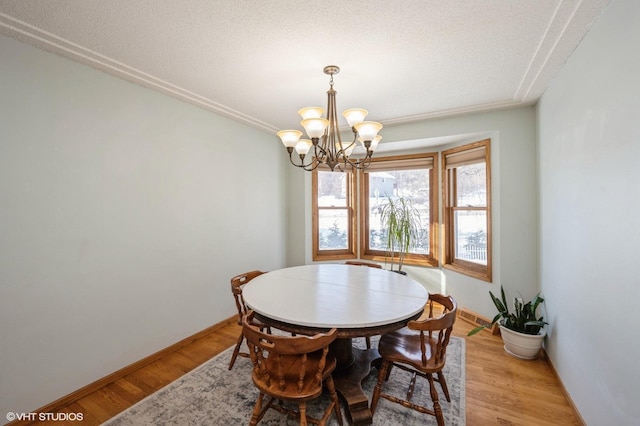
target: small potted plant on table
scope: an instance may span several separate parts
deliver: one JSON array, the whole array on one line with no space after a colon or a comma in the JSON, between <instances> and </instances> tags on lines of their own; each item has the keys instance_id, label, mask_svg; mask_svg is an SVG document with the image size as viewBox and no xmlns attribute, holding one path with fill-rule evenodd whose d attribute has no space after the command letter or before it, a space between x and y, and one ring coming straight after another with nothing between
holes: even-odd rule
<instances>
[{"instance_id":1,"label":"small potted plant on table","mask_svg":"<svg viewBox=\"0 0 640 426\"><path fill-rule=\"evenodd\" d=\"M544 321L542 316L538 318L536 316L536 309L545 301L538 293L533 300L526 303L520 298L514 298L514 311L510 313L507 304L504 290L501 285L501 299L499 299L490 292L489 292L493 302L499 312L493 319L491 325L498 323L504 344L504 348L507 353L522 359L534 359L537 357L546 333L543 327L549 323ZM470 336L482 330L486 326L480 326L467 333Z\"/></svg>"}]
</instances>

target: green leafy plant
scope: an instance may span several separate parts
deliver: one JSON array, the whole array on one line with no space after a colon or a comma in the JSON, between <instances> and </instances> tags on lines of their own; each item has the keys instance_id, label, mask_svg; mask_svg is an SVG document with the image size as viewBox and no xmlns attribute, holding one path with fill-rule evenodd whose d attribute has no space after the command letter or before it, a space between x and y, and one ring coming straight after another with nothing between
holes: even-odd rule
<instances>
[{"instance_id":1,"label":"green leafy plant","mask_svg":"<svg viewBox=\"0 0 640 426\"><path fill-rule=\"evenodd\" d=\"M404 261L406 255L414 245L419 235L420 227L420 216L418 211L413 205L410 199L404 198L399 198L395 200L387 196L387 202L381 207L380 214L380 221L387 230L386 239L386 251L387 255L391 260L391 270L393 270L393 265L397 255L398 271L401 271Z\"/></svg>"},{"instance_id":2,"label":"green leafy plant","mask_svg":"<svg viewBox=\"0 0 640 426\"><path fill-rule=\"evenodd\" d=\"M491 292L489 292L493 302L499 312L493 319L491 325L497 322L509 329L521 333L533 335L537 335L542 327L548 324L544 321L542 316L536 319L536 311L539 305L543 303L544 299L538 294L534 299L526 303L520 298L514 298L514 312L509 312L503 287L501 285L501 299L499 299ZM479 326L469 332L468 336L475 334L487 326Z\"/></svg>"}]
</instances>

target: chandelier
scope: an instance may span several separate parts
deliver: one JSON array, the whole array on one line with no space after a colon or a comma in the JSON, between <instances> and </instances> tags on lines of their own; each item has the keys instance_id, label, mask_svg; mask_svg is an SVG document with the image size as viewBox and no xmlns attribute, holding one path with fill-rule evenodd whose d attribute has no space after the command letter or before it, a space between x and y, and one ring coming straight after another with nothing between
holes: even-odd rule
<instances>
[{"instance_id":1,"label":"chandelier","mask_svg":"<svg viewBox=\"0 0 640 426\"><path fill-rule=\"evenodd\" d=\"M336 109L336 92L333 88L333 76L340 71L339 67L334 65L324 67L324 73L330 76L330 87L327 93L328 97L327 106L327 118L323 118L324 109L320 107L308 107L300 109L298 113L302 118L301 124L304 128L309 139L300 139L303 133L298 130L284 130L277 132L287 150L291 164L307 171L312 171L322 164L327 166L331 171L337 170L344 171L347 165L355 169L364 169L370 164L372 155L381 139L377 134L383 126L379 123L371 121L363 121L369 111L359 108L347 109L343 114L354 135L353 141L349 143L343 143L340 135ZM364 149L365 153L353 153L357 141ZM310 159L304 160L313 146L313 154ZM294 162L294 149L298 155L300 162Z\"/></svg>"}]
</instances>

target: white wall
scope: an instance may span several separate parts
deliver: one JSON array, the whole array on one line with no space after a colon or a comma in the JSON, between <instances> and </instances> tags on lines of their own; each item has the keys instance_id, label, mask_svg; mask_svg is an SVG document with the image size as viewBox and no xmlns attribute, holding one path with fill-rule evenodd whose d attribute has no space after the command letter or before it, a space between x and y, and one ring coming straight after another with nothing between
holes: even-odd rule
<instances>
[{"instance_id":1,"label":"white wall","mask_svg":"<svg viewBox=\"0 0 640 426\"><path fill-rule=\"evenodd\" d=\"M11 39L0 36L0 299L0 412L29 412L234 314L228 279L234 274L255 268L267 270L284 266L286 255L285 157L276 137Z\"/></svg>"},{"instance_id":2,"label":"white wall","mask_svg":"<svg viewBox=\"0 0 640 426\"><path fill-rule=\"evenodd\" d=\"M553 363L585 421L590 425L640 425L640 369L638 362L640 355L636 316L640 294L640 280L638 272L638 250L640 246L640 128L638 123L640 118L640 2L633 0L614 0L595 24L545 93L538 106L539 122L540 259L540 281L545 296L550 326L546 347Z\"/></svg>"},{"instance_id":3,"label":"white wall","mask_svg":"<svg viewBox=\"0 0 640 426\"><path fill-rule=\"evenodd\" d=\"M494 316L496 312L487 291L499 292L500 284L504 284L508 295L521 294L525 297L533 297L537 291L537 262L536 157L535 152L536 130L535 111L532 106L508 110L475 114L387 127L382 130L384 143L454 135L478 134L470 142L491 136L492 169L493 223L494 261L493 284L468 277L445 269L431 268L405 267L410 276L422 282L429 291L449 293L456 298L460 306L465 306L490 318ZM306 201L306 215L291 221L296 233L307 236L305 262L311 263L311 180L307 176L304 186L290 192L289 204L297 205ZM431 152L435 148L425 148L424 151ZM297 261L304 262L299 254Z\"/></svg>"}]
</instances>

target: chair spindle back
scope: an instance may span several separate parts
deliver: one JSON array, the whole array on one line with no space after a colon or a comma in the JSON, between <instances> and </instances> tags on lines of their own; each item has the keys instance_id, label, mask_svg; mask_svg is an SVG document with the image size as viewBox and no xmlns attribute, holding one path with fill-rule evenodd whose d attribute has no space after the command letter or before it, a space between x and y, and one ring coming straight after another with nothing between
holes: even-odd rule
<instances>
[{"instance_id":1,"label":"chair spindle back","mask_svg":"<svg viewBox=\"0 0 640 426\"><path fill-rule=\"evenodd\" d=\"M446 296L439 294L429 294L428 308L428 318L421 320L410 321L408 324L409 329L420 331L420 337L422 356L422 363L425 368L429 362L435 365L439 365L444 363L446 358L446 351L456 318L457 304L451 296ZM434 302L443 306L443 312L439 316L434 317Z\"/></svg>"},{"instance_id":2,"label":"chair spindle back","mask_svg":"<svg viewBox=\"0 0 640 426\"><path fill-rule=\"evenodd\" d=\"M269 334L261 330L259 324L254 323L254 312L249 310L242 320L243 330L249 349L250 357L254 365L254 374L273 391L285 393L292 387L291 379L296 379L295 390L297 394L308 393L319 394L322 390L322 385L330 343L334 341L337 335L337 329L332 329L325 333L320 333L313 336L306 336L302 335L290 336ZM315 371L308 371L307 363L309 354L320 351L322 352Z\"/></svg>"},{"instance_id":3,"label":"chair spindle back","mask_svg":"<svg viewBox=\"0 0 640 426\"><path fill-rule=\"evenodd\" d=\"M236 306L238 313L237 323L242 326L242 317L247 313L248 309L244 300L242 293L242 287L254 278L258 276L263 274L264 272L258 270L254 270L246 273L240 274L232 278L231 279L231 287L232 293L234 297Z\"/></svg>"}]
</instances>

